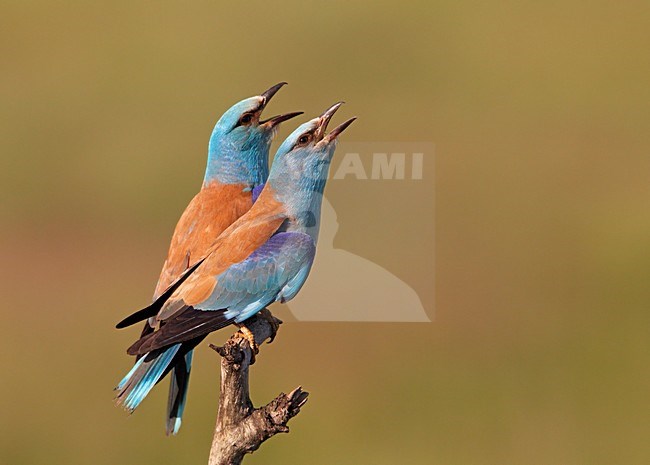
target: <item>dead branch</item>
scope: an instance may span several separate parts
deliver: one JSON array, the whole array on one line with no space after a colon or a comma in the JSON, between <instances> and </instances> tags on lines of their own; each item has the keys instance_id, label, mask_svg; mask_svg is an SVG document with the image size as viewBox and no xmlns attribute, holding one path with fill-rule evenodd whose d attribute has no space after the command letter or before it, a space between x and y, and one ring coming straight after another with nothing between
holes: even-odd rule
<instances>
[{"instance_id":1,"label":"dead branch","mask_svg":"<svg viewBox=\"0 0 650 465\"><path fill-rule=\"evenodd\" d=\"M254 357L250 344L241 332L237 332L222 347L210 346L221 355L221 373L220 398L216 424L210 454L209 465L237 465L241 463L245 455L258 449L263 442L278 433L285 433L289 431L287 422L298 413L307 400L308 394L299 386L288 394L282 393L264 407L254 408L249 395L249 367ZM267 339L272 339L280 322L266 310L244 322L247 328L251 331L260 346Z\"/></svg>"}]
</instances>

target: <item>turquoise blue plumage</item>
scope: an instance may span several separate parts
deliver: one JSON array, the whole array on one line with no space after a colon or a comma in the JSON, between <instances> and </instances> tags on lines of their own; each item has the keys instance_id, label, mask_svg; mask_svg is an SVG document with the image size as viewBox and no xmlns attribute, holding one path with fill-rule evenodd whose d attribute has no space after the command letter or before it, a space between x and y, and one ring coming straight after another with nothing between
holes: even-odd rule
<instances>
[{"instance_id":1,"label":"turquoise blue plumage","mask_svg":"<svg viewBox=\"0 0 650 465\"><path fill-rule=\"evenodd\" d=\"M233 323L241 324L274 301L285 302L296 295L306 280L315 258L322 197L331 160L335 150L337 138L352 122L354 117L326 134L327 124L341 104L337 104L320 116L301 125L282 143L275 156L268 180L250 210L226 229L212 245L203 261L170 294L164 296L150 307L124 320L129 323L142 318L149 318L156 330L142 336L128 349L128 353L142 357L152 364L169 360L168 351L178 350L176 357L183 354L176 346L195 345L211 332ZM128 392L121 390L128 400Z\"/></svg>"},{"instance_id":2,"label":"turquoise blue plumage","mask_svg":"<svg viewBox=\"0 0 650 465\"><path fill-rule=\"evenodd\" d=\"M164 266L154 293L154 301L166 299L187 274L205 257L209 248L221 233L252 206L252 190L266 181L268 174L268 154L270 145L280 123L301 114L297 112L284 114L261 121L261 113L274 95L285 83L279 83L261 94L236 103L223 114L214 127L208 145L208 159L204 178L201 189L186 208L175 229ZM136 408L152 388L167 372L171 370L167 420L167 434L177 434L186 400L192 361L192 349L196 344L192 342L167 348L162 352L139 359L133 369L118 386L118 402L131 411ZM156 328L156 321L149 319L142 332L143 337L154 332Z\"/></svg>"}]
</instances>

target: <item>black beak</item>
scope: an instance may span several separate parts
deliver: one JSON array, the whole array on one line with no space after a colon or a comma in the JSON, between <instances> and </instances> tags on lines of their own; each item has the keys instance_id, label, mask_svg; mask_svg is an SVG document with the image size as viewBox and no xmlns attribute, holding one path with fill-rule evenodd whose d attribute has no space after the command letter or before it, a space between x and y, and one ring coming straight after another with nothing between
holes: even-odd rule
<instances>
[{"instance_id":1,"label":"black beak","mask_svg":"<svg viewBox=\"0 0 650 465\"><path fill-rule=\"evenodd\" d=\"M315 135L317 140L321 140L323 137L328 126L329 122L336 112L343 104L345 102L338 102L326 110L320 117L320 123L318 127Z\"/></svg>"},{"instance_id":2,"label":"black beak","mask_svg":"<svg viewBox=\"0 0 650 465\"><path fill-rule=\"evenodd\" d=\"M277 93L280 88L281 88L288 83L286 82L281 82L273 86L261 94L261 97L263 97L264 101L262 108L264 108L268 103L273 96Z\"/></svg>"},{"instance_id":3,"label":"black beak","mask_svg":"<svg viewBox=\"0 0 650 465\"><path fill-rule=\"evenodd\" d=\"M354 117L350 119L341 124L331 131L326 137L328 141L329 142L334 140L349 126L358 118Z\"/></svg>"},{"instance_id":4,"label":"black beak","mask_svg":"<svg viewBox=\"0 0 650 465\"><path fill-rule=\"evenodd\" d=\"M261 125L268 125L269 128L273 128L283 122L293 118L304 113L302 112L293 112L279 115L278 115L263 121L258 122Z\"/></svg>"}]
</instances>

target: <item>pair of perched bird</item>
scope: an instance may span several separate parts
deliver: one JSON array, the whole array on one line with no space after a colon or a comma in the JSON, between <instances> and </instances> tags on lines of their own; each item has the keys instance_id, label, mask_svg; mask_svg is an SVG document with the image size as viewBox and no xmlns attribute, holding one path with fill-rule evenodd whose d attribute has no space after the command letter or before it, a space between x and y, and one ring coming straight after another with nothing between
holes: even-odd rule
<instances>
[{"instance_id":1,"label":"pair of perched bird","mask_svg":"<svg viewBox=\"0 0 650 465\"><path fill-rule=\"evenodd\" d=\"M121 328L146 320L141 336L126 352L137 357L133 367L117 386L117 402L132 412L162 378L171 373L167 418L167 434L176 434L180 427L187 393L193 350L209 333L231 324L239 325L243 333L251 336L242 323L275 301L284 302L294 297L305 282L314 260L323 191L338 136L356 119L351 118L326 134L328 123L342 103L335 104L321 115L299 126L277 149L270 172L268 162L269 148L280 123L303 113L297 112L284 114L261 121L261 114L270 100L285 83L283 81L257 96L240 101L225 112L216 124L209 141L207 169L201 190L192 200L178 222L154 295L152 304L122 320L116 327Z\"/></svg>"}]
</instances>

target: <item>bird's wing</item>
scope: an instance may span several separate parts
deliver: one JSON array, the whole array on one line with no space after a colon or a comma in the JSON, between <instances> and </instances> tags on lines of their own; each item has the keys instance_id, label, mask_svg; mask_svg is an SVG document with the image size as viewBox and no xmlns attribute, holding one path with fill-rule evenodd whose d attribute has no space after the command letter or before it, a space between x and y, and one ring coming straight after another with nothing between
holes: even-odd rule
<instances>
[{"instance_id":1,"label":"bird's wing","mask_svg":"<svg viewBox=\"0 0 650 465\"><path fill-rule=\"evenodd\" d=\"M227 227L249 210L252 204L252 193L242 184L223 185L215 181L203 187L201 191L195 196L184 211L175 228L170 245L169 250L154 293L154 300L158 299L185 271L192 264L204 257L212 244Z\"/></svg>"},{"instance_id":2,"label":"bird's wing","mask_svg":"<svg viewBox=\"0 0 650 465\"><path fill-rule=\"evenodd\" d=\"M245 260L230 267L217 278L217 286L208 299L194 306L197 310L216 311L227 309L234 317L236 322L242 321L263 308L269 302L283 298L285 288L302 270L311 268L315 253L315 243L309 235L299 232L281 232L274 235L262 246L255 251ZM261 301L266 302L260 306L256 304Z\"/></svg>"},{"instance_id":3,"label":"bird's wing","mask_svg":"<svg viewBox=\"0 0 650 465\"><path fill-rule=\"evenodd\" d=\"M296 294L306 279L315 255L315 243L309 235L298 232L281 232L274 235L244 260L229 267L216 277L216 283L208 297L197 303L176 309L168 320L163 321L159 330L138 341L129 349L129 353L136 354L144 353L197 337L225 326L233 322L241 322L250 317L272 302L289 300Z\"/></svg>"},{"instance_id":4,"label":"bird's wing","mask_svg":"<svg viewBox=\"0 0 650 465\"><path fill-rule=\"evenodd\" d=\"M187 268L176 281L169 286L161 295L157 297L152 304L132 314L125 318L116 325L116 329L121 329L149 318L155 317L165 303L170 297L187 279L198 267L206 259L204 258ZM150 333L153 329L147 324L144 329L143 335Z\"/></svg>"}]
</instances>

